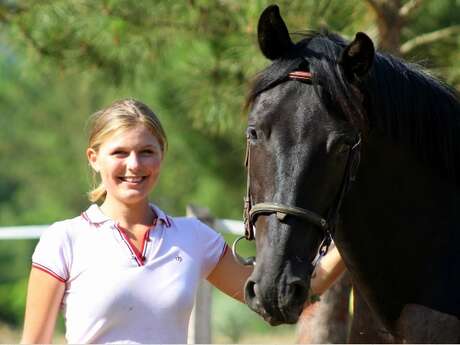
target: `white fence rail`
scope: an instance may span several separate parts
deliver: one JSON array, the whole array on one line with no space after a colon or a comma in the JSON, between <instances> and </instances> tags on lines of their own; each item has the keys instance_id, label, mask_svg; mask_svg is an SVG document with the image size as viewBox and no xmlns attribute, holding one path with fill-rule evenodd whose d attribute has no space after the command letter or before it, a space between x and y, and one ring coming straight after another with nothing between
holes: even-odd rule
<instances>
[{"instance_id":1,"label":"white fence rail","mask_svg":"<svg viewBox=\"0 0 460 345\"><path fill-rule=\"evenodd\" d=\"M201 284L197 294L194 309L191 318L189 328L189 336L188 343L197 344L208 344L212 343L211 330L211 313L212 297L210 284L206 281ZM27 226L22 226L0 227L0 240L12 240L39 239L42 233L49 225L29 225ZM206 222L210 225L217 231L221 233L229 233L237 235L244 235L244 227L243 222L235 220L223 219L218 219L208 218ZM191 216L194 215L201 219L200 214L203 209L187 207L187 215Z\"/></svg>"},{"instance_id":2,"label":"white fence rail","mask_svg":"<svg viewBox=\"0 0 460 345\"><path fill-rule=\"evenodd\" d=\"M49 225L30 225L28 226L20 226L4 227L0 227L0 240L12 240L33 239L38 239L45 228L46 229Z\"/></svg>"},{"instance_id":3,"label":"white fence rail","mask_svg":"<svg viewBox=\"0 0 460 345\"><path fill-rule=\"evenodd\" d=\"M50 225L30 225L28 226L22 226L0 227L0 240L9 240L32 239L38 239L42 232ZM223 233L231 233L236 235L240 235L244 234L244 227L241 221L226 219L215 219L213 228L217 231Z\"/></svg>"}]
</instances>

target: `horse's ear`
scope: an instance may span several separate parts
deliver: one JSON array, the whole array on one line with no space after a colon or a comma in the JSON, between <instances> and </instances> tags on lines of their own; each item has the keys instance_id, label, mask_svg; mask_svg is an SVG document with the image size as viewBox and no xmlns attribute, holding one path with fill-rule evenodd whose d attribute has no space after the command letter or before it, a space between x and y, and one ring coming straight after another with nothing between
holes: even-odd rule
<instances>
[{"instance_id":1,"label":"horse's ear","mask_svg":"<svg viewBox=\"0 0 460 345\"><path fill-rule=\"evenodd\" d=\"M344 70L348 78L362 78L367 74L373 63L375 54L375 49L372 40L365 34L361 32L357 32L355 38L342 52L339 62Z\"/></svg>"},{"instance_id":2,"label":"horse's ear","mask_svg":"<svg viewBox=\"0 0 460 345\"><path fill-rule=\"evenodd\" d=\"M293 43L290 38L286 25L281 16L277 5L269 5L262 13L259 19L258 26L258 39L260 48L263 54L270 60L274 60L284 55L293 45Z\"/></svg>"}]
</instances>

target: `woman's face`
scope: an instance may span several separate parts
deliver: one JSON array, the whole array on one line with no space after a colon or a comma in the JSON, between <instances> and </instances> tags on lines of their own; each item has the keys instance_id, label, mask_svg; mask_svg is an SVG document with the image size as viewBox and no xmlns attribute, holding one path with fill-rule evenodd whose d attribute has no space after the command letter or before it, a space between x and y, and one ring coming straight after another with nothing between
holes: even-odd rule
<instances>
[{"instance_id":1,"label":"woman's face","mask_svg":"<svg viewBox=\"0 0 460 345\"><path fill-rule=\"evenodd\" d=\"M87 151L88 159L94 170L99 172L103 183L107 191L106 200L114 199L124 204L135 204L147 201L149 193L153 188L157 181L160 173L163 156L160 143L156 137L143 125L139 125L134 128L123 130L108 137L102 144L97 152L90 148Z\"/></svg>"}]
</instances>

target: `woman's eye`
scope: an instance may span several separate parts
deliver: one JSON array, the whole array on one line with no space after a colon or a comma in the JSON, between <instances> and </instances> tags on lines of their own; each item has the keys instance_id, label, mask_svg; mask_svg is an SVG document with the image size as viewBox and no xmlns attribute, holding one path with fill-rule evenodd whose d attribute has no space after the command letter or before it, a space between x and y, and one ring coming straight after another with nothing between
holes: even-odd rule
<instances>
[{"instance_id":1,"label":"woman's eye","mask_svg":"<svg viewBox=\"0 0 460 345\"><path fill-rule=\"evenodd\" d=\"M152 150L148 149L150 150L145 150L141 151L141 155L146 156L157 156L159 155L159 151L155 150Z\"/></svg>"},{"instance_id":2,"label":"woman's eye","mask_svg":"<svg viewBox=\"0 0 460 345\"><path fill-rule=\"evenodd\" d=\"M257 130L253 127L248 127L246 133L247 138L251 140L257 140L258 136L257 134Z\"/></svg>"},{"instance_id":3,"label":"woman's eye","mask_svg":"<svg viewBox=\"0 0 460 345\"><path fill-rule=\"evenodd\" d=\"M116 150L117 151L113 151L112 154L113 155L117 156L124 155L125 153L124 151Z\"/></svg>"}]
</instances>

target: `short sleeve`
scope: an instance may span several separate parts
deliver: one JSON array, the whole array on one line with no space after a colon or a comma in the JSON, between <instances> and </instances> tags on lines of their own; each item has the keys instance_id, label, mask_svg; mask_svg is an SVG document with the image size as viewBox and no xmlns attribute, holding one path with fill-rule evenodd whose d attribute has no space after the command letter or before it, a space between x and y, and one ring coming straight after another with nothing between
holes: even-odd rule
<instances>
[{"instance_id":1,"label":"short sleeve","mask_svg":"<svg viewBox=\"0 0 460 345\"><path fill-rule=\"evenodd\" d=\"M71 246L69 237L67 231L68 223L64 221L62 222L55 223L43 232L32 256L32 266L45 272L57 279L63 282L67 281L69 279L69 275L71 258Z\"/></svg>"},{"instance_id":2,"label":"short sleeve","mask_svg":"<svg viewBox=\"0 0 460 345\"><path fill-rule=\"evenodd\" d=\"M227 245L222 235L211 228L205 224L198 220L197 221L197 228L200 247L200 251L203 265L202 270L202 277L205 278L211 273L227 249Z\"/></svg>"}]
</instances>

